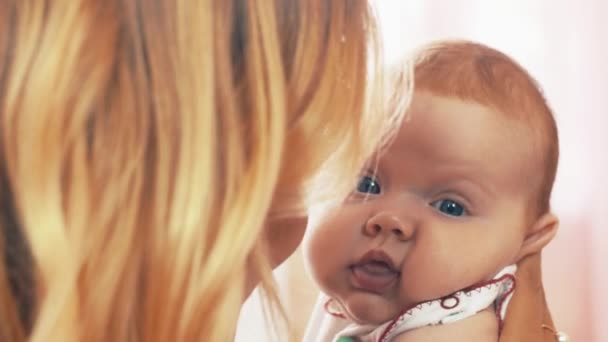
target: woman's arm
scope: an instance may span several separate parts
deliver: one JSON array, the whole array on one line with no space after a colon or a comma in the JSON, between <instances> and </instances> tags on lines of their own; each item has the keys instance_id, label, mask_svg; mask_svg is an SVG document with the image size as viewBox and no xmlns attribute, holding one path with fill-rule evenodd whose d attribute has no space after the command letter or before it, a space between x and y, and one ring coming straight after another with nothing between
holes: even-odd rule
<instances>
[{"instance_id":1,"label":"woman's arm","mask_svg":"<svg viewBox=\"0 0 608 342\"><path fill-rule=\"evenodd\" d=\"M544 289L542 284L541 263L541 257L540 252L526 257L518 263L517 278L517 285L516 290L508 308L503 329L499 339L500 342L556 342L556 337L550 330L542 328L543 324L548 326L554 328L553 323L545 297Z\"/></svg>"}]
</instances>

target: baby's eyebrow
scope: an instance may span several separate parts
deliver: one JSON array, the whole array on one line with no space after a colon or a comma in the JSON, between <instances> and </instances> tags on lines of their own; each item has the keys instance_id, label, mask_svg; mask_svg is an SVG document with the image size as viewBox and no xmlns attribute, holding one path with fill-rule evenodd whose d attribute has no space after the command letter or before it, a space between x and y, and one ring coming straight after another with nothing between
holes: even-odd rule
<instances>
[{"instance_id":1,"label":"baby's eyebrow","mask_svg":"<svg viewBox=\"0 0 608 342\"><path fill-rule=\"evenodd\" d=\"M489 182L484 174L481 170L477 169L471 175L470 168L466 167L462 167L455 171L453 167L449 172L447 171L442 172L438 171L436 174L437 180L443 184L449 186L458 184L460 186L464 185L468 188L476 189L475 190L486 197L492 198L496 196L496 192L494 188Z\"/></svg>"},{"instance_id":2,"label":"baby's eyebrow","mask_svg":"<svg viewBox=\"0 0 608 342\"><path fill-rule=\"evenodd\" d=\"M487 182L482 181L478 181L472 182L473 181L469 182L479 187L485 192L490 193L494 193L493 188L493 187L488 186Z\"/></svg>"},{"instance_id":3,"label":"baby's eyebrow","mask_svg":"<svg viewBox=\"0 0 608 342\"><path fill-rule=\"evenodd\" d=\"M487 184L487 182L482 181L478 180L474 180L467 178L461 178L460 181L470 187L476 188L479 192L488 197L495 197L496 193L493 188Z\"/></svg>"}]
</instances>

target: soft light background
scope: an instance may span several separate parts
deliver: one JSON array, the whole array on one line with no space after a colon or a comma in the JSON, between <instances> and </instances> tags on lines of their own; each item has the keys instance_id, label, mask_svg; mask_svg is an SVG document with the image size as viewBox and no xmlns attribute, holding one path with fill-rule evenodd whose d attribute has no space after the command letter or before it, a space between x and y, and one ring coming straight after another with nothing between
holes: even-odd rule
<instances>
[{"instance_id":1,"label":"soft light background","mask_svg":"<svg viewBox=\"0 0 608 342\"><path fill-rule=\"evenodd\" d=\"M465 38L482 42L506 52L523 65L541 84L556 115L560 135L561 155L553 202L554 209L561 218L561 226L558 236L544 252L544 278L548 298L557 326L571 335L573 341L608 341L608 227L608 97L608 0L506 0L502 1L478 0L376 0L376 4L385 36L387 60L396 61L410 49L429 40L444 38ZM314 287L305 276L300 255L296 254L276 271L280 288L296 334L300 334L315 297ZM259 298L254 294L243 308L236 341L270 341L260 308Z\"/></svg>"}]
</instances>

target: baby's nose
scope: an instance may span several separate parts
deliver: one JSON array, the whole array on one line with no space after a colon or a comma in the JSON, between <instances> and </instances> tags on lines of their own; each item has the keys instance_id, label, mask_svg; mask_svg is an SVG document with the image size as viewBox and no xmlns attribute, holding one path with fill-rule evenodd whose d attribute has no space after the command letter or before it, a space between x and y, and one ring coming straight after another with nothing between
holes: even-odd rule
<instances>
[{"instance_id":1,"label":"baby's nose","mask_svg":"<svg viewBox=\"0 0 608 342\"><path fill-rule=\"evenodd\" d=\"M393 214L384 212L375 215L368 220L365 225L364 230L365 235L372 237L382 234L389 234L395 237L399 240L404 241L409 240L413 234L413 228L411 224L407 224L397 216Z\"/></svg>"}]
</instances>

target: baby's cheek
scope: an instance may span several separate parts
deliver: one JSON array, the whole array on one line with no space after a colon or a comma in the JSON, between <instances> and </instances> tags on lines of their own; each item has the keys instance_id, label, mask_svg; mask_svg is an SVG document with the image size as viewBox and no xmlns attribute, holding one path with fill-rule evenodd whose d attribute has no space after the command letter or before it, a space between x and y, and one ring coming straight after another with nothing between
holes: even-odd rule
<instances>
[{"instance_id":1,"label":"baby's cheek","mask_svg":"<svg viewBox=\"0 0 608 342\"><path fill-rule=\"evenodd\" d=\"M324 229L324 227L315 227L315 229L309 232L306 237L303 244L303 249L306 268L308 272L314 280L325 292L329 291L332 286L332 280L339 269L339 264L343 257L340 253L342 252L342 247L339 241L336 241L336 238L331 229Z\"/></svg>"},{"instance_id":2,"label":"baby's cheek","mask_svg":"<svg viewBox=\"0 0 608 342\"><path fill-rule=\"evenodd\" d=\"M319 232L315 230L308 234L306 236L303 243L303 251L306 268L309 273L313 276L314 280L318 282L322 272L322 263L319 261L322 260L325 255L324 250L324 243L323 238L319 236Z\"/></svg>"},{"instance_id":3,"label":"baby's cheek","mask_svg":"<svg viewBox=\"0 0 608 342\"><path fill-rule=\"evenodd\" d=\"M436 255L428 255L422 260L416 263L413 259L410 267L405 267L403 271L402 282L402 296L411 302L416 303L442 297L468 286L478 281L476 274L472 274L470 267L461 263L455 258L443 258Z\"/></svg>"},{"instance_id":4,"label":"baby's cheek","mask_svg":"<svg viewBox=\"0 0 608 342\"><path fill-rule=\"evenodd\" d=\"M348 220L349 216L344 208L333 208L333 210L319 210L311 212L309 224L304 240L304 253L308 263L311 268L327 272L333 271L352 257L354 240L353 237L358 232L350 228L357 225Z\"/></svg>"}]
</instances>

